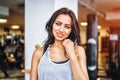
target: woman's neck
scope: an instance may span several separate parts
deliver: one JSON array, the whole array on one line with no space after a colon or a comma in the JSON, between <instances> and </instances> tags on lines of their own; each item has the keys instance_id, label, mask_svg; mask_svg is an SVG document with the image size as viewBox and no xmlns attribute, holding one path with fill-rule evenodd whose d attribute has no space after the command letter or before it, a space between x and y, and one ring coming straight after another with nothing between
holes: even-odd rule
<instances>
[{"instance_id":1,"label":"woman's neck","mask_svg":"<svg viewBox=\"0 0 120 80\"><path fill-rule=\"evenodd\" d=\"M63 41L56 41L51 45L50 49L51 49L50 53L51 51L50 55L51 53L51 57L54 56L54 58L52 58L54 62L55 61L63 61L67 59L68 59L68 58L65 51L63 44ZM55 58L56 56L57 58L58 59Z\"/></svg>"},{"instance_id":2,"label":"woman's neck","mask_svg":"<svg viewBox=\"0 0 120 80\"><path fill-rule=\"evenodd\" d=\"M54 47L58 47L59 48L63 47L63 41L58 41L56 39L52 46Z\"/></svg>"}]
</instances>

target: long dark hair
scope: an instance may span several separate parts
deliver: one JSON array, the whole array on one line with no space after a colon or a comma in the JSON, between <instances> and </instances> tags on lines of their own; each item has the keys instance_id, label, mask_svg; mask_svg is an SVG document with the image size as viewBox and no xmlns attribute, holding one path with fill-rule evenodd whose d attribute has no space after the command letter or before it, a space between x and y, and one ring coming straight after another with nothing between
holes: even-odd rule
<instances>
[{"instance_id":1,"label":"long dark hair","mask_svg":"<svg viewBox=\"0 0 120 80\"><path fill-rule=\"evenodd\" d=\"M48 33L48 36L44 43L44 47L43 45L44 49L43 53L44 52L45 52L49 45L54 43L55 41L54 34L53 36L52 28L53 24L57 17L61 14L66 14L70 16L72 20L72 30L69 36L68 35L68 39L72 40L75 44L80 45L80 31L77 19L76 19L75 15L72 10L71 10L67 8L62 8L60 9L53 13L53 14L49 20L48 21L46 25L46 28L45 28Z\"/></svg>"}]
</instances>

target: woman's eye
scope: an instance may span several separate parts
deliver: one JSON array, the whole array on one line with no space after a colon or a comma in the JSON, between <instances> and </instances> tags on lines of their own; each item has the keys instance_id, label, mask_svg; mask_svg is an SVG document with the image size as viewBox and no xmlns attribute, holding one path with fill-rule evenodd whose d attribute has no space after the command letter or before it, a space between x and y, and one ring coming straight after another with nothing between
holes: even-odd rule
<instances>
[{"instance_id":1,"label":"woman's eye","mask_svg":"<svg viewBox=\"0 0 120 80\"><path fill-rule=\"evenodd\" d=\"M60 23L56 23L56 25L60 26L61 24Z\"/></svg>"},{"instance_id":2,"label":"woman's eye","mask_svg":"<svg viewBox=\"0 0 120 80\"><path fill-rule=\"evenodd\" d=\"M65 28L70 29L72 27L70 26L65 26Z\"/></svg>"}]
</instances>

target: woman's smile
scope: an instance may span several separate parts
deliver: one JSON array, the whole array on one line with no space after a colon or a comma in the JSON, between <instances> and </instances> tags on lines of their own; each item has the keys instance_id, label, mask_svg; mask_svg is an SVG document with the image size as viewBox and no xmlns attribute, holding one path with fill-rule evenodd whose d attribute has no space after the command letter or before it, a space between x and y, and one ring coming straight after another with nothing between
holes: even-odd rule
<instances>
[{"instance_id":1,"label":"woman's smile","mask_svg":"<svg viewBox=\"0 0 120 80\"><path fill-rule=\"evenodd\" d=\"M60 39L61 38L65 35L62 33L57 33L57 35Z\"/></svg>"}]
</instances>

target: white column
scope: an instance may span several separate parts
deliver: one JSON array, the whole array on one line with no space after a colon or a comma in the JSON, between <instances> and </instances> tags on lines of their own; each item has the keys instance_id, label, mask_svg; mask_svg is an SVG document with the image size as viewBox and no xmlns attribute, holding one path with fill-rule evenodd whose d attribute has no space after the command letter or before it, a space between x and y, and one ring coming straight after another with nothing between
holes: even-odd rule
<instances>
[{"instance_id":1,"label":"white column","mask_svg":"<svg viewBox=\"0 0 120 80\"><path fill-rule=\"evenodd\" d=\"M31 61L33 53L33 52L35 49L35 45L38 44L42 45L42 42L46 39L47 35L47 34L45 30L45 25L48 20L51 16L54 11L61 7L67 7L71 9L75 12L76 16L77 16L78 11L77 0L25 0L25 69L31 69ZM29 80L29 75L30 77L29 73L25 73L25 80Z\"/></svg>"}]
</instances>

